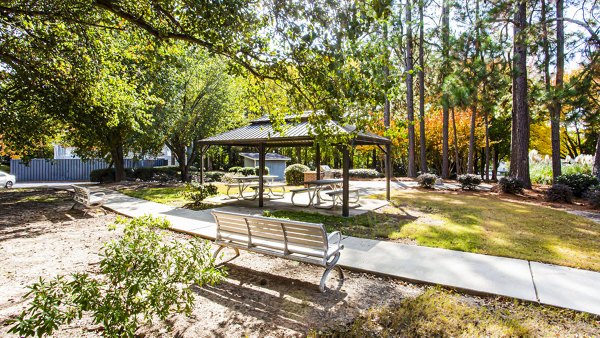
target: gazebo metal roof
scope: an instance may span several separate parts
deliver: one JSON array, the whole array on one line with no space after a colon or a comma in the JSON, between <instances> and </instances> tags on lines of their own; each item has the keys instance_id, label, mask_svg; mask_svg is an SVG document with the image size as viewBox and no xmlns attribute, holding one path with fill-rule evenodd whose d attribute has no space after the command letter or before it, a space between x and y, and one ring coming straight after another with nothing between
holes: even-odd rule
<instances>
[{"instance_id":1,"label":"gazebo metal roof","mask_svg":"<svg viewBox=\"0 0 600 338\"><path fill-rule=\"evenodd\" d=\"M259 168L264 168L266 159L266 149L272 147L298 147L315 146L315 158L317 177L320 177L320 145L315 143L315 136L312 131L313 126L308 120L310 112L306 112L300 116L289 116L285 118L287 123L284 132L276 131L270 119L266 116L253 120L250 124L215 136L209 137L199 141L201 145L201 163L203 163L204 152L212 145L245 146L253 146L258 148ZM329 120L326 127L338 134L351 134L351 140L346 144L331 144L340 147L343 155L343 195L342 212L343 216L349 216L349 175L350 159L349 148L358 145L376 145L385 153L386 187L386 194L388 201L390 197L391 161L391 139L371 133L357 130L355 126L342 126L338 121ZM259 207L263 207L264 180L263 182L264 169L259 171L259 180L258 191ZM201 170L201 179L203 184L203 164Z\"/></svg>"},{"instance_id":2,"label":"gazebo metal roof","mask_svg":"<svg viewBox=\"0 0 600 338\"><path fill-rule=\"evenodd\" d=\"M291 158L280 154L274 153L265 153L265 160L268 161L287 161L291 160ZM261 154L257 153L240 153L239 155L246 158L254 160L259 160Z\"/></svg>"},{"instance_id":3,"label":"gazebo metal roof","mask_svg":"<svg viewBox=\"0 0 600 338\"><path fill-rule=\"evenodd\" d=\"M250 124L215 136L209 137L199 141L200 144L207 145L223 145L246 146L263 144L268 147L303 146L309 146L314 144L315 137L311 132L312 126L307 119L307 114L300 117L286 117L287 124L284 132L276 131L268 117L264 117L251 121ZM354 134L353 141L353 145L383 145L391 143L389 139L372 133L361 131L356 131L356 127L352 126L342 126L336 121L329 121L327 127L338 133Z\"/></svg>"}]
</instances>

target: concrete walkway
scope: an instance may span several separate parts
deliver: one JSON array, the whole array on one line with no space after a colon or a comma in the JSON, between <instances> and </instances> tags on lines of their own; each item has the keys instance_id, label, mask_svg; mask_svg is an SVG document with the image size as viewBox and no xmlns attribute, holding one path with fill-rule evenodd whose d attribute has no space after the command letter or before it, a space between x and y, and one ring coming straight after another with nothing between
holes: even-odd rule
<instances>
[{"instance_id":1,"label":"concrete walkway","mask_svg":"<svg viewBox=\"0 0 600 338\"><path fill-rule=\"evenodd\" d=\"M498 295L587 312L600 316L600 273L516 259L476 254L443 249L401 244L397 243L351 237L342 239L345 246L339 265L348 269L395 277L409 281L442 285L472 293ZM174 207L130 197L114 191L107 191L107 201L105 207L123 215L134 217L146 214L165 217L171 222L173 230L203 237L214 240L216 228L209 210L195 211ZM244 212L233 207L233 211Z\"/></svg>"}]
</instances>

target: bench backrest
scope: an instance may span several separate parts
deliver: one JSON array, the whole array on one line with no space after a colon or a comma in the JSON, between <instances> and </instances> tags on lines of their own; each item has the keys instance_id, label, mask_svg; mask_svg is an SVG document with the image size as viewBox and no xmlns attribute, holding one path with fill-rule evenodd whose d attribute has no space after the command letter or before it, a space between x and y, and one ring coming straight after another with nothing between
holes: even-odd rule
<instances>
[{"instance_id":1,"label":"bench backrest","mask_svg":"<svg viewBox=\"0 0 600 338\"><path fill-rule=\"evenodd\" d=\"M85 205L89 204L90 196L90 190L86 188L74 185L72 186L74 190L74 195L73 199L77 202Z\"/></svg>"},{"instance_id":2,"label":"bench backrest","mask_svg":"<svg viewBox=\"0 0 600 338\"><path fill-rule=\"evenodd\" d=\"M322 224L301 222L275 218L248 215L223 211L213 210L212 214L217 224L217 234L216 239L217 243L224 243L228 242L240 246L246 246L250 249L255 248L264 248L279 252L283 255L298 254L322 258L326 257L328 248L327 234Z\"/></svg>"}]
</instances>

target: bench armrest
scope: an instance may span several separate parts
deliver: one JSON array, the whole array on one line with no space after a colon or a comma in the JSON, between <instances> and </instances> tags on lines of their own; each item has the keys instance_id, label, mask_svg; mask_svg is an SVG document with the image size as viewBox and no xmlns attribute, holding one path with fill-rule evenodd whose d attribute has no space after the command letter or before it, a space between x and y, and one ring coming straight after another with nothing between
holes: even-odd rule
<instances>
[{"instance_id":1,"label":"bench armrest","mask_svg":"<svg viewBox=\"0 0 600 338\"><path fill-rule=\"evenodd\" d=\"M332 244L336 244L339 246L341 242L342 239L342 235L340 231L334 231L328 235L328 243ZM332 240L336 239L334 237L338 238L337 239L335 242Z\"/></svg>"},{"instance_id":2,"label":"bench armrest","mask_svg":"<svg viewBox=\"0 0 600 338\"><path fill-rule=\"evenodd\" d=\"M105 195L105 193L103 192L94 192L96 193L91 193L90 196L104 197Z\"/></svg>"}]
</instances>

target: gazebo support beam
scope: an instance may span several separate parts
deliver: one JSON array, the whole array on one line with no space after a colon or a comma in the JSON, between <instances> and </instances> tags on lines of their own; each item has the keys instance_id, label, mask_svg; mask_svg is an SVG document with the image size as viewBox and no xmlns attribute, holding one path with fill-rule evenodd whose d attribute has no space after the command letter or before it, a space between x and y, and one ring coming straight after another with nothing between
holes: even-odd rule
<instances>
[{"instance_id":1,"label":"gazebo support beam","mask_svg":"<svg viewBox=\"0 0 600 338\"><path fill-rule=\"evenodd\" d=\"M320 151L320 146L317 142L315 150L315 157L316 175L316 179L319 180L321 179L321 173L320 162L321 158Z\"/></svg>"},{"instance_id":2,"label":"gazebo support beam","mask_svg":"<svg viewBox=\"0 0 600 338\"><path fill-rule=\"evenodd\" d=\"M201 146L200 151L200 184L204 185L204 156L206 152L210 147L210 145L206 145L208 146Z\"/></svg>"},{"instance_id":3,"label":"gazebo support beam","mask_svg":"<svg viewBox=\"0 0 600 338\"><path fill-rule=\"evenodd\" d=\"M343 171L342 176L343 180L342 209L342 216L347 217L349 216L349 171L350 163L349 146L342 146L343 160Z\"/></svg>"},{"instance_id":4,"label":"gazebo support beam","mask_svg":"<svg viewBox=\"0 0 600 338\"><path fill-rule=\"evenodd\" d=\"M390 184L392 173L391 147L391 144L386 144L385 147L385 164L386 186L386 200L389 201L391 200L391 189Z\"/></svg>"},{"instance_id":5,"label":"gazebo support beam","mask_svg":"<svg viewBox=\"0 0 600 338\"><path fill-rule=\"evenodd\" d=\"M263 208L264 204L264 183L263 176L264 178L265 157L266 157L265 150L265 145L260 143L259 148L259 192L258 190L259 196L259 207Z\"/></svg>"}]
</instances>

